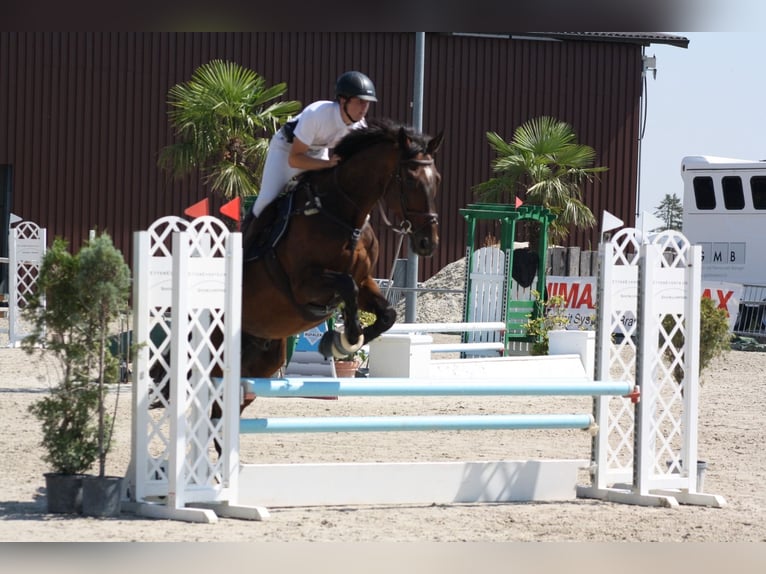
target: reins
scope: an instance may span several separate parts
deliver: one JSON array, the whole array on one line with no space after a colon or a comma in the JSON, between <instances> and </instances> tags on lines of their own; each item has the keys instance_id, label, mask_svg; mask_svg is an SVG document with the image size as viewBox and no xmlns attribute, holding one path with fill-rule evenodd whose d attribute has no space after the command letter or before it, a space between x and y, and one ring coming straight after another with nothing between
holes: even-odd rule
<instances>
[{"instance_id":1,"label":"reins","mask_svg":"<svg viewBox=\"0 0 766 574\"><path fill-rule=\"evenodd\" d=\"M408 211L406 207L406 195L404 191L404 183L401 173L402 167L408 164L427 165L433 165L433 159L424 160L414 159L400 161L398 170L392 175L392 179L396 179L400 185L400 203L404 218L399 228L395 228L393 224L386 215L383 200L385 193L379 198L377 203L381 219L386 226L399 236L391 267L391 271L388 281L384 297L388 298L393 285L393 277L396 266L396 261L401 251L403 242L405 237L413 232L412 228L412 224L408 217ZM428 212L429 220L438 220L437 214Z\"/></svg>"},{"instance_id":2,"label":"reins","mask_svg":"<svg viewBox=\"0 0 766 574\"><path fill-rule=\"evenodd\" d=\"M402 236L413 233L412 224L409 217L410 212L425 215L430 224L438 220L438 214L431 212L411 212L407 209L406 194L404 188L404 180L401 174L402 168L410 164L423 166L434 165L434 159L414 159L399 160L399 169L391 174L391 180L399 181L400 189L400 205L402 209L403 220L398 230L385 214L384 199L388 186L384 190L383 194L379 198L377 202L381 218L384 224L395 233L399 234Z\"/></svg>"},{"instance_id":3,"label":"reins","mask_svg":"<svg viewBox=\"0 0 766 574\"><path fill-rule=\"evenodd\" d=\"M398 167L391 175L389 181L377 201L382 222L390 229L400 237L397 253L400 251L404 236L413 234L412 224L408 216L411 213L423 213L430 224L438 219L438 214L431 212L411 212L407 209L406 194L404 188L404 179L400 171L408 165L414 164L421 166L434 165L433 159L412 159L399 160ZM353 251L361 236L363 229L369 222L370 216L368 212L362 227L357 227L345 221L332 212L323 207L319 197L313 194L313 190L311 190L313 205L304 209L304 214L320 213L350 232L350 251ZM386 215L383 203L384 198L392 181L398 182L400 186L400 204L404 219L397 229ZM357 212L361 211L357 203L343 190L338 179L339 169L334 169L334 175L336 194L355 208Z\"/></svg>"},{"instance_id":4,"label":"reins","mask_svg":"<svg viewBox=\"0 0 766 574\"><path fill-rule=\"evenodd\" d=\"M386 289L385 294L387 300L393 284L393 277L396 267L396 261L398 258L401 251L402 246L404 238L406 234L400 232L399 239L396 250L395 249L393 260L392 259L391 272L388 281Z\"/></svg>"}]
</instances>

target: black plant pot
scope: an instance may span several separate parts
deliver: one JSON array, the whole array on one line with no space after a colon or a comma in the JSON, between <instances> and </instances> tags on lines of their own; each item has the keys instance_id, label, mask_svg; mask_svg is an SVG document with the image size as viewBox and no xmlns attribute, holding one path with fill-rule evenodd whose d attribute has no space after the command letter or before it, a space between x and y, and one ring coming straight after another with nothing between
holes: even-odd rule
<instances>
[{"instance_id":1,"label":"black plant pot","mask_svg":"<svg viewBox=\"0 0 766 574\"><path fill-rule=\"evenodd\" d=\"M121 511L122 485L123 477L105 476L107 477L89 476L85 476L82 482L82 513L87 516L100 517L111 517L118 516Z\"/></svg>"},{"instance_id":2,"label":"black plant pot","mask_svg":"<svg viewBox=\"0 0 766 574\"><path fill-rule=\"evenodd\" d=\"M77 474L45 473L47 510L50 513L55 513L76 514L82 512L82 486L84 475Z\"/></svg>"}]
</instances>

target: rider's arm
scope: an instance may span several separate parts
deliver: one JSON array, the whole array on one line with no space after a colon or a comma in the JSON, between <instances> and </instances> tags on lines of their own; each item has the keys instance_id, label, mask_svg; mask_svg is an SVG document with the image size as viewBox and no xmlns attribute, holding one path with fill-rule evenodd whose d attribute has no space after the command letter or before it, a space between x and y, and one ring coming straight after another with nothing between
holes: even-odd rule
<instances>
[{"instance_id":1,"label":"rider's arm","mask_svg":"<svg viewBox=\"0 0 766 574\"><path fill-rule=\"evenodd\" d=\"M295 137L291 146L288 158L288 164L293 168L305 170L315 170L327 168L335 166L338 163L339 157L334 155L329 159L322 159L309 156L307 153L310 147L297 137Z\"/></svg>"}]
</instances>

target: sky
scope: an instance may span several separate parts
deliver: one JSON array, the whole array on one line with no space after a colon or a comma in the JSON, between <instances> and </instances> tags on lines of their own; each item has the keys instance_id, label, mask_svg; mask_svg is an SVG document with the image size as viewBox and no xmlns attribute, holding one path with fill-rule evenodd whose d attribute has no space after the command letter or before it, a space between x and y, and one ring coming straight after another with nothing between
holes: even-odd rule
<instances>
[{"instance_id":1,"label":"sky","mask_svg":"<svg viewBox=\"0 0 766 574\"><path fill-rule=\"evenodd\" d=\"M683 199L683 185L680 173L682 157L693 155L709 155L752 160L766 159L766 34L751 32L668 32L689 38L688 48L652 44L645 49L646 56L656 56L656 80L649 72L646 83L646 121L641 147L640 176L638 210L653 213L666 194L674 194Z\"/></svg>"}]
</instances>

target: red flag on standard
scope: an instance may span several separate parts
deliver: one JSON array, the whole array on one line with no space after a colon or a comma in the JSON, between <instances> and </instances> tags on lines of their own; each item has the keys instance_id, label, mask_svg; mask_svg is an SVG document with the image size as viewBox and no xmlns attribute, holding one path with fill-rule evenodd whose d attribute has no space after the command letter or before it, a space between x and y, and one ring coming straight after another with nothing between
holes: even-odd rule
<instances>
[{"instance_id":1,"label":"red flag on standard","mask_svg":"<svg viewBox=\"0 0 766 574\"><path fill-rule=\"evenodd\" d=\"M206 198L190 206L184 210L184 214L190 217L195 218L202 216L209 215L209 202L208 198Z\"/></svg>"},{"instance_id":2,"label":"red flag on standard","mask_svg":"<svg viewBox=\"0 0 766 574\"><path fill-rule=\"evenodd\" d=\"M241 216L240 213L241 198L237 197L223 205L220 209L220 213L234 220L239 221Z\"/></svg>"},{"instance_id":3,"label":"red flag on standard","mask_svg":"<svg viewBox=\"0 0 766 574\"><path fill-rule=\"evenodd\" d=\"M515 206L516 208L520 207L524 203L521 199L516 196L515 199Z\"/></svg>"}]
</instances>

